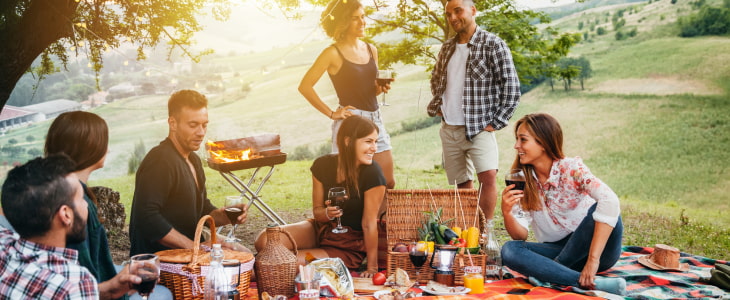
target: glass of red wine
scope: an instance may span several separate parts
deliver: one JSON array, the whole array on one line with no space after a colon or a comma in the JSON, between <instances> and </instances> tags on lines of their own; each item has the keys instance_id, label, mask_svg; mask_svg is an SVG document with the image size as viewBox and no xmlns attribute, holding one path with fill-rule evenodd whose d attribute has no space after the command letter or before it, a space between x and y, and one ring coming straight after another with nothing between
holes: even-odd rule
<instances>
[{"instance_id":1,"label":"glass of red wine","mask_svg":"<svg viewBox=\"0 0 730 300\"><path fill-rule=\"evenodd\" d=\"M331 187L328 192L328 200L330 201L329 205L337 207L341 212L346 202L347 196L347 190L343 187ZM331 231L334 233L344 233L349 232L347 228L342 227L341 222L341 217L337 217L337 226Z\"/></svg>"},{"instance_id":2,"label":"glass of red wine","mask_svg":"<svg viewBox=\"0 0 730 300\"><path fill-rule=\"evenodd\" d=\"M520 169L511 169L505 176L505 181L506 187L513 184L515 185L511 190L517 190L524 191L525 183L525 177L524 172ZM518 209L516 217L522 218L526 216L526 213L522 209L521 205L518 201Z\"/></svg>"},{"instance_id":3,"label":"glass of red wine","mask_svg":"<svg viewBox=\"0 0 730 300\"><path fill-rule=\"evenodd\" d=\"M225 208L225 212L229 220L233 226L229 232L225 241L229 243L234 242L238 242L241 241L233 236L238 226L237 221L238 217L243 214L243 210L239 207L243 198L239 195L235 195L233 196L226 196Z\"/></svg>"},{"instance_id":4,"label":"glass of red wine","mask_svg":"<svg viewBox=\"0 0 730 300\"><path fill-rule=\"evenodd\" d=\"M425 264L429 254L429 249L427 243L422 241L417 242L412 242L409 248L409 256L411 261L415 268L416 272L414 287L416 287L419 285L420 271L421 267Z\"/></svg>"},{"instance_id":5,"label":"glass of red wine","mask_svg":"<svg viewBox=\"0 0 730 300\"><path fill-rule=\"evenodd\" d=\"M160 270L160 262L158 256L154 254L137 254L139 255L132 256L130 260L129 269L130 274L136 275L142 279L139 284L133 284L132 288L136 290L143 299L147 299L147 298L153 290L159 278Z\"/></svg>"},{"instance_id":6,"label":"glass of red wine","mask_svg":"<svg viewBox=\"0 0 730 300\"><path fill-rule=\"evenodd\" d=\"M394 81L394 74L393 70L387 69L383 69L385 70L378 70L376 80L379 86L384 86L389 83ZM385 99L385 94L388 92L383 92L382 101L382 106L389 106L389 104L386 104Z\"/></svg>"}]
</instances>

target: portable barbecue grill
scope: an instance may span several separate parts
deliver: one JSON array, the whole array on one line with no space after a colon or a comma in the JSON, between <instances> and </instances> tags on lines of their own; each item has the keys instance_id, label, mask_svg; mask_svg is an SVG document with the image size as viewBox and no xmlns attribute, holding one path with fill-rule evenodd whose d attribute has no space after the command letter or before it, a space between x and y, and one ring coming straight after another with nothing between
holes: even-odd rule
<instances>
[{"instance_id":1,"label":"portable barbecue grill","mask_svg":"<svg viewBox=\"0 0 730 300\"><path fill-rule=\"evenodd\" d=\"M259 194L264 185L269 179L273 173L276 164L285 163L287 154L280 151L280 138L278 134L264 134L244 138L212 142L206 144L208 166L217 171L244 197L254 206L258 209L272 222L282 225L286 225L285 221L262 200ZM256 188L252 186L259 170L264 167L270 167L268 171ZM237 176L232 172L255 168L252 175L247 181Z\"/></svg>"}]
</instances>

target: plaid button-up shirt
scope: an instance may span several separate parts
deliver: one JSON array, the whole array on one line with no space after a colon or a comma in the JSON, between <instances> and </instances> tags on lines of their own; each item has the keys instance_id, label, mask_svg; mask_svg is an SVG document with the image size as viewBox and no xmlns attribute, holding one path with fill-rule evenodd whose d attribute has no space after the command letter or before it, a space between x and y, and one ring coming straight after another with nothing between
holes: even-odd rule
<instances>
[{"instance_id":1,"label":"plaid button-up shirt","mask_svg":"<svg viewBox=\"0 0 730 300\"><path fill-rule=\"evenodd\" d=\"M97 282L87 269L78 264L76 250L52 247L37 244L21 238L6 229L0 229L0 299L98 299Z\"/></svg>"},{"instance_id":2,"label":"plaid button-up shirt","mask_svg":"<svg viewBox=\"0 0 730 300\"><path fill-rule=\"evenodd\" d=\"M520 86L518 76L514 66L510 50L504 41L495 35L478 27L467 44L469 50L463 94L463 102L462 106L465 114L466 136L470 139L490 125L496 130L504 128L513 114L519 102L520 94ZM440 112L447 83L447 65L456 47L458 38L454 37L443 44L438 56L438 60L432 73L431 88L433 97L428 106L427 111L430 116L435 116Z\"/></svg>"}]
</instances>

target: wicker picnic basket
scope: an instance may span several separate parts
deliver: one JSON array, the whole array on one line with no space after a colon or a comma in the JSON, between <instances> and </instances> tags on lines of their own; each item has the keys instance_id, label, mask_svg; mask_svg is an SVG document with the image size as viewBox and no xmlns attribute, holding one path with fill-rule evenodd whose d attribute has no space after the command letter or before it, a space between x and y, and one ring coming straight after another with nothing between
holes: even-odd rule
<instances>
[{"instance_id":1,"label":"wicker picnic basket","mask_svg":"<svg viewBox=\"0 0 730 300\"><path fill-rule=\"evenodd\" d=\"M465 228L474 226L483 231L484 217L477 204L477 191L472 189L444 189L426 190L388 190L386 195L387 203L387 239L389 252L387 258L387 272L389 276L398 268L402 269L408 272L410 278L415 279L416 271L410 260L408 253L396 252L391 251L397 242L407 243L418 241L418 234L417 229L424 223L425 216L423 212L434 211L439 208L443 208L441 220L455 219L448 226L458 226ZM470 265L481 266L485 270L486 255L481 254L458 254L454 261L455 284L463 286L464 266ZM430 266L430 256L420 271L419 282L424 283L433 279L434 271Z\"/></svg>"},{"instance_id":2,"label":"wicker picnic basket","mask_svg":"<svg viewBox=\"0 0 730 300\"><path fill-rule=\"evenodd\" d=\"M203 225L207 222L209 226L211 234L211 244L216 244L216 230L213 218L207 214L199 220L195 234L193 249L176 249L160 251L156 253L159 257L161 262L160 283L169 289L176 300L185 299L203 299L205 279L210 263L210 252L200 251L200 238L202 233ZM243 296L247 294L249 288L254 262L254 256L250 253L224 249L224 259L228 260L231 259L238 260L241 264L240 268L238 292Z\"/></svg>"}]
</instances>

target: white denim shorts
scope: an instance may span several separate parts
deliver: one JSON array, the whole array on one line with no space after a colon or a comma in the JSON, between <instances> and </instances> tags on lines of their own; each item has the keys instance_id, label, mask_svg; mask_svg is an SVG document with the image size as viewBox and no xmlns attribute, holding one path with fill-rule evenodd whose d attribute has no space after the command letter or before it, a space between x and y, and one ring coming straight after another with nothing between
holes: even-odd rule
<instances>
[{"instance_id":1,"label":"white denim shorts","mask_svg":"<svg viewBox=\"0 0 730 300\"><path fill-rule=\"evenodd\" d=\"M381 114L379 110L375 111L367 111L356 109L352 109L348 110L354 115L357 115L363 117L372 121L375 123L379 130L376 153L392 150L392 148L390 140L390 136L387 132L384 126L382 119ZM332 153L338 153L338 148L336 143L338 130L341 124L344 119L333 120L332 127Z\"/></svg>"}]
</instances>

